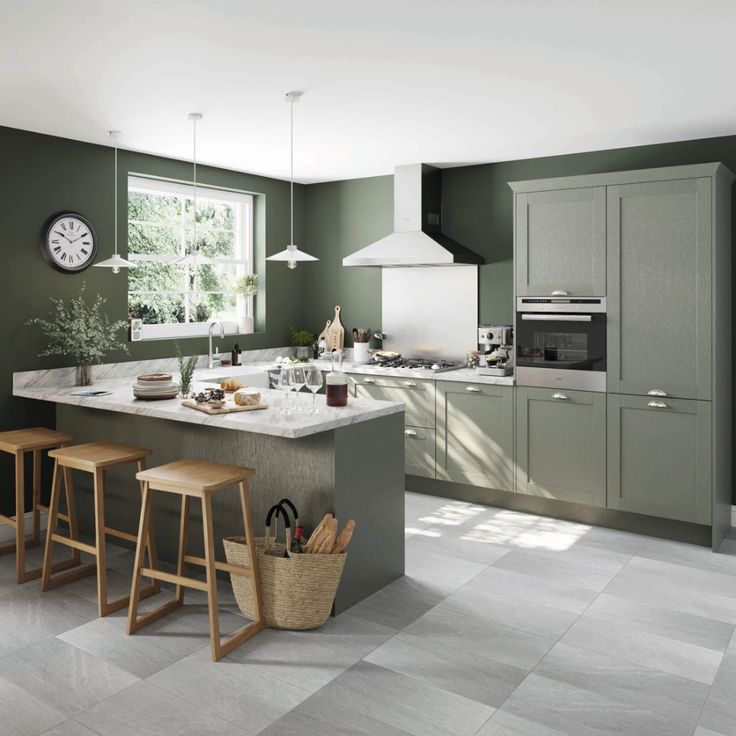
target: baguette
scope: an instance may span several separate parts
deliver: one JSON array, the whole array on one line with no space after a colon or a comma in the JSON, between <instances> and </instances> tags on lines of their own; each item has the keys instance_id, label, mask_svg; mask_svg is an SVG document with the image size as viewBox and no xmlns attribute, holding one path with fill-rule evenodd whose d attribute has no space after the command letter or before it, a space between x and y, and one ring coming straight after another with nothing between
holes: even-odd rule
<instances>
[{"instance_id":1,"label":"baguette","mask_svg":"<svg viewBox=\"0 0 736 736\"><path fill-rule=\"evenodd\" d=\"M338 554L344 552L353 535L355 527L355 521L351 519L347 521L345 526L336 539L331 550L332 554Z\"/></svg>"},{"instance_id":2,"label":"baguette","mask_svg":"<svg viewBox=\"0 0 736 736\"><path fill-rule=\"evenodd\" d=\"M337 536L337 530L338 524L337 519L333 518L327 519L325 534L320 537L313 551L317 554L327 554L331 553L333 547Z\"/></svg>"},{"instance_id":3,"label":"baguette","mask_svg":"<svg viewBox=\"0 0 736 736\"><path fill-rule=\"evenodd\" d=\"M312 553L314 550L315 545L319 538L324 533L328 519L333 518L331 513L326 513L310 537L305 548L305 552Z\"/></svg>"}]
</instances>

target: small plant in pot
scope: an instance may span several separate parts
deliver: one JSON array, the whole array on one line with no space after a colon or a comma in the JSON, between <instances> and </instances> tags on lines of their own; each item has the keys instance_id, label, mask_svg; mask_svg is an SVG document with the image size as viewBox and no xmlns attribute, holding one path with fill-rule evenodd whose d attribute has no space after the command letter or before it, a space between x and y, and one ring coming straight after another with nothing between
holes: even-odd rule
<instances>
[{"instance_id":1,"label":"small plant in pot","mask_svg":"<svg viewBox=\"0 0 736 736\"><path fill-rule=\"evenodd\" d=\"M194 372L196 368L198 360L197 356L191 356L185 357L181 351L179 344L177 342L176 348L180 374L180 397L187 400L192 392Z\"/></svg>"},{"instance_id":2,"label":"small plant in pot","mask_svg":"<svg viewBox=\"0 0 736 736\"><path fill-rule=\"evenodd\" d=\"M103 309L107 300L98 294L92 303L88 303L85 298L86 283L82 285L80 293L66 304L63 299L50 299L54 307L48 319L32 318L26 323L39 325L43 334L50 340L45 350L39 353L39 357L54 356L64 356L74 360L76 367L76 385L85 386L92 383L92 365L101 363L106 354L117 350L128 353L127 344L117 336L119 332L126 329L126 321L111 321Z\"/></svg>"},{"instance_id":3,"label":"small plant in pot","mask_svg":"<svg viewBox=\"0 0 736 736\"><path fill-rule=\"evenodd\" d=\"M257 296L259 292L259 282L257 274L251 273L238 278L235 284L236 297L238 303L237 307L239 318L239 332L244 333L248 333L253 331L253 316L251 313L250 305L251 297Z\"/></svg>"},{"instance_id":4,"label":"small plant in pot","mask_svg":"<svg viewBox=\"0 0 736 736\"><path fill-rule=\"evenodd\" d=\"M310 332L303 330L297 330L292 327L291 330L291 343L294 350L295 357L309 357L309 350L315 340L315 336Z\"/></svg>"}]
</instances>

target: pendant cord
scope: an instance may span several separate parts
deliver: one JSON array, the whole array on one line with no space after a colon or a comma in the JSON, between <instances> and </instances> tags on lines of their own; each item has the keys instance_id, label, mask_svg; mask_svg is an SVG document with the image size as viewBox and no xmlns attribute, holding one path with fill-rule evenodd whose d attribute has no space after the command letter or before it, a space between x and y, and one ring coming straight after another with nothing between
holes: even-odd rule
<instances>
[{"instance_id":1,"label":"pendant cord","mask_svg":"<svg viewBox=\"0 0 736 736\"><path fill-rule=\"evenodd\" d=\"M293 121L294 113L294 100L293 96L290 100L290 244L294 245L294 125Z\"/></svg>"},{"instance_id":2,"label":"pendant cord","mask_svg":"<svg viewBox=\"0 0 736 736\"><path fill-rule=\"evenodd\" d=\"M194 219L193 226L193 235L194 257L196 259L198 250L197 245L197 170L197 137L196 133L197 119L193 117L193 215Z\"/></svg>"},{"instance_id":3,"label":"pendant cord","mask_svg":"<svg viewBox=\"0 0 736 736\"><path fill-rule=\"evenodd\" d=\"M114 137L114 213L114 253L116 257L118 254L118 147L117 134Z\"/></svg>"}]
</instances>

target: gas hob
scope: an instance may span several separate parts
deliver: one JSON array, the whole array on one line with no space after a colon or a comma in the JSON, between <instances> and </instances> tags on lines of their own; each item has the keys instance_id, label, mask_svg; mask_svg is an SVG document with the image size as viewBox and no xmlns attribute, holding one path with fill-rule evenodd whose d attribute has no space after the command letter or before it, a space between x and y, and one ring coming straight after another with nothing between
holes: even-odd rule
<instances>
[{"instance_id":1,"label":"gas hob","mask_svg":"<svg viewBox=\"0 0 736 736\"><path fill-rule=\"evenodd\" d=\"M398 357L393 359L381 361L372 361L366 365L373 367L392 369L409 369L424 370L436 372L443 372L462 368L464 364L443 360L436 360L421 358L408 358Z\"/></svg>"}]
</instances>

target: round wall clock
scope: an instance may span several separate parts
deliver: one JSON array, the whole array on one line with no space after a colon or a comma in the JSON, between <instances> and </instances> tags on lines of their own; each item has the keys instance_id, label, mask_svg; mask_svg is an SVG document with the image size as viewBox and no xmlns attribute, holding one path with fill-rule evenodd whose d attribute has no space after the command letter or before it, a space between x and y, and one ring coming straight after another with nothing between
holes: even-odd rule
<instances>
[{"instance_id":1,"label":"round wall clock","mask_svg":"<svg viewBox=\"0 0 736 736\"><path fill-rule=\"evenodd\" d=\"M54 215L49 219L44 227L41 249L45 258L54 268L67 273L74 273L83 271L93 263L97 254L98 247L97 236L90 222L79 214L72 212L65 212Z\"/></svg>"}]
</instances>

